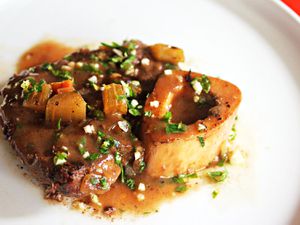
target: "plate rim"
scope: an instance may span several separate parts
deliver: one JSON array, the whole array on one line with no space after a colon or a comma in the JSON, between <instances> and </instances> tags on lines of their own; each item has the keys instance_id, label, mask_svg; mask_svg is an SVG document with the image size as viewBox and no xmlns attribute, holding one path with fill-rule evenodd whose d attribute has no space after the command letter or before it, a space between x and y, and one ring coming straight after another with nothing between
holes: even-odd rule
<instances>
[{"instance_id":1,"label":"plate rim","mask_svg":"<svg viewBox=\"0 0 300 225\"><path fill-rule=\"evenodd\" d=\"M284 14L281 15L286 15L287 18L285 19L290 18L288 19L290 23L294 23L294 24L296 28L297 22L300 23L300 17L291 9L280 0L269 0L270 4L273 4L275 9L276 8L280 9ZM296 22L296 23L293 22L297 21ZM1 218L0 220L1 222ZM118 224L117 222L116 224Z\"/></svg>"},{"instance_id":2,"label":"plate rim","mask_svg":"<svg viewBox=\"0 0 300 225\"><path fill-rule=\"evenodd\" d=\"M280 8L291 18L295 21L299 23L300 25L300 16L293 10L287 5L283 2L280 0L271 0L271 2L272 2L278 6Z\"/></svg>"}]
</instances>

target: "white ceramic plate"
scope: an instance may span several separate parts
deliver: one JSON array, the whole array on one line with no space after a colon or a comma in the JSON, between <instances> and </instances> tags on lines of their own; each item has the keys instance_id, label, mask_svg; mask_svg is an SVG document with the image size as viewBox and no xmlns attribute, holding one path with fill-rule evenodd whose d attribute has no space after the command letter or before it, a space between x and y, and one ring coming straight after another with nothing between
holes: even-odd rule
<instances>
[{"instance_id":1,"label":"white ceramic plate","mask_svg":"<svg viewBox=\"0 0 300 225\"><path fill-rule=\"evenodd\" d=\"M33 44L44 38L53 38L75 44L80 44L106 40L121 40L125 38L138 38L147 43L164 42L182 47L185 51L190 63L201 72L224 78L238 85L243 93L243 102L240 109L240 131L238 135L244 142L244 146L249 152L248 168L237 169L226 184L221 187L220 195L215 199L211 198L212 187L206 186L172 202L164 204L158 213L145 217L128 217L114 221L114 224L236 224L258 224L267 225L300 224L300 220L296 218L300 197L300 62L300 24L272 1L250 0L210 0L130 1L102 1L98 0L72 1L49 0L43 1L7 1L1 0L0 5L0 82L4 83L14 71L14 64L21 53ZM107 224L109 220L100 220L72 211L61 205L51 205L42 199L42 191L28 180L16 166L16 160L5 141L1 141L0 162L0 224L10 225L15 224L29 225L52 224Z\"/></svg>"}]
</instances>

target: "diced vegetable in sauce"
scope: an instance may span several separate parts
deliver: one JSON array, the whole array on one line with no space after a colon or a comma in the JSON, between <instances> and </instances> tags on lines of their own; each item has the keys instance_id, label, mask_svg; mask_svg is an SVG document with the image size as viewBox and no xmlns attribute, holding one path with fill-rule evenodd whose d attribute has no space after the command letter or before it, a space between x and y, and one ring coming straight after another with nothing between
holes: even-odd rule
<instances>
[{"instance_id":1,"label":"diced vegetable in sauce","mask_svg":"<svg viewBox=\"0 0 300 225\"><path fill-rule=\"evenodd\" d=\"M104 113L107 115L114 114L114 113L125 114L127 113L127 104L125 92L122 86L123 85L111 83L113 84L105 85L104 88L102 95L103 97Z\"/></svg>"},{"instance_id":2,"label":"diced vegetable in sauce","mask_svg":"<svg viewBox=\"0 0 300 225\"><path fill-rule=\"evenodd\" d=\"M174 64L176 64L180 62L184 62L184 54L182 49L175 47L170 46L163 44L156 44L149 47L153 56L156 60L157 60Z\"/></svg>"},{"instance_id":3,"label":"diced vegetable in sauce","mask_svg":"<svg viewBox=\"0 0 300 225\"><path fill-rule=\"evenodd\" d=\"M35 92L37 91L32 92L28 98L24 100L23 105L24 107L32 109L36 111L44 112L46 107L47 102L52 92L51 86L48 84L43 84L41 87L41 91L39 92Z\"/></svg>"},{"instance_id":4,"label":"diced vegetable in sauce","mask_svg":"<svg viewBox=\"0 0 300 225\"><path fill-rule=\"evenodd\" d=\"M92 171L88 174L84 176L82 183L80 188L83 193L89 193L92 191L95 193L102 194L108 191L110 186L110 185L114 183L118 177L121 171L119 166L115 163L114 157L110 154L106 155L104 155L100 158L95 161L95 165L92 167Z\"/></svg>"},{"instance_id":5,"label":"diced vegetable in sauce","mask_svg":"<svg viewBox=\"0 0 300 225\"><path fill-rule=\"evenodd\" d=\"M52 89L55 94L59 93L68 92L74 91L73 85L73 81L71 80L64 80L66 81L56 82L51 83L51 85Z\"/></svg>"},{"instance_id":6,"label":"diced vegetable in sauce","mask_svg":"<svg viewBox=\"0 0 300 225\"><path fill-rule=\"evenodd\" d=\"M55 125L60 118L63 122L79 122L85 120L86 116L86 103L83 99L79 93L73 92L65 92L67 93L58 94L49 99L46 109L46 121L47 121Z\"/></svg>"}]
</instances>

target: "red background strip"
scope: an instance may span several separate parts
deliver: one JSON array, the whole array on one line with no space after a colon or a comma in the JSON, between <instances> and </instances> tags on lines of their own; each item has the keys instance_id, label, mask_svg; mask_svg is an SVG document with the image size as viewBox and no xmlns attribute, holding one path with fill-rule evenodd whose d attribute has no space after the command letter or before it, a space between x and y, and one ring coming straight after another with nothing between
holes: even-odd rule
<instances>
[{"instance_id":1,"label":"red background strip","mask_svg":"<svg viewBox=\"0 0 300 225\"><path fill-rule=\"evenodd\" d=\"M282 2L283 2L292 9L299 15L300 15L300 0L282 0Z\"/></svg>"}]
</instances>

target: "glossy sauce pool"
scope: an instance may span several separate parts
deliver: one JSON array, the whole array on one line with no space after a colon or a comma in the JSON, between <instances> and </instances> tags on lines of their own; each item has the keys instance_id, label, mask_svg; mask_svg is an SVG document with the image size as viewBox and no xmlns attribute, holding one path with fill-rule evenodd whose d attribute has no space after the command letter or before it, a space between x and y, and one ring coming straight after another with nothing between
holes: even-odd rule
<instances>
[{"instance_id":1,"label":"glossy sauce pool","mask_svg":"<svg viewBox=\"0 0 300 225\"><path fill-rule=\"evenodd\" d=\"M99 207L91 202L89 197L81 200L89 205L89 204L97 210L102 211L106 214L106 210L112 207L116 210L115 215L123 212L127 212L137 214L146 214L158 211L160 203L164 201L169 200L175 197L175 196L182 195L182 193L174 192L177 184L173 183L169 180L165 180L155 179L148 176L144 174L142 174L135 178L136 186L136 190L133 191L119 181L112 185L111 190L102 195L98 195L99 201L102 205ZM139 183L143 183L146 189L143 191L138 190Z\"/></svg>"},{"instance_id":2,"label":"glossy sauce pool","mask_svg":"<svg viewBox=\"0 0 300 225\"><path fill-rule=\"evenodd\" d=\"M17 64L17 71L18 73L23 70L46 62L53 62L62 58L66 55L72 53L75 49L73 48L52 40L46 40L48 41L43 41L35 45L22 54Z\"/></svg>"},{"instance_id":3,"label":"glossy sauce pool","mask_svg":"<svg viewBox=\"0 0 300 225\"><path fill-rule=\"evenodd\" d=\"M73 203L73 207L80 210L83 210L78 203L83 203L87 206L90 206L96 214L103 213L109 216L115 216L125 211L136 214L146 214L157 211L160 204L162 202L183 194L183 192L175 192L176 187L180 185L173 182L169 179L155 179L150 177L145 174L141 174L135 178L136 189L133 191L119 181L112 185L111 190L102 195L98 195L99 204L94 204L91 200L90 196L82 199L76 200ZM61 59L66 55L74 51L75 49L55 41L44 41L35 45L24 53L20 58L17 64L17 72L19 72L30 67L47 62L52 62ZM140 183L145 184L145 190L137 190Z\"/></svg>"}]
</instances>

